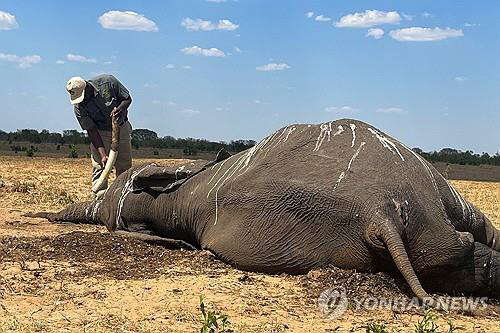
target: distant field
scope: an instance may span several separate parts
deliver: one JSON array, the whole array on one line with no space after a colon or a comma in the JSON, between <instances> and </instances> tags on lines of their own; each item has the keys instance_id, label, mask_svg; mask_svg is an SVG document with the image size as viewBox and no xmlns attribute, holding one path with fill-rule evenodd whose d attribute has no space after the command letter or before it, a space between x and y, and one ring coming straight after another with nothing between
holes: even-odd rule
<instances>
[{"instance_id":1,"label":"distant field","mask_svg":"<svg viewBox=\"0 0 500 333\"><path fill-rule=\"evenodd\" d=\"M25 151L14 152L11 147L14 146L25 147L27 150L33 146L39 150L35 152L35 156L42 157L68 157L73 149L68 143L63 145L57 144L45 143L35 144L27 142L13 142L10 144L6 141L0 141L0 156L27 156ZM144 147L140 147L139 149L132 149L133 158L177 159L181 158L200 159L213 160L217 152L199 152L195 155L183 155L183 149L164 149ZM87 145L80 144L74 146L79 157L87 157L89 153L89 146Z\"/></svg>"},{"instance_id":2,"label":"distant field","mask_svg":"<svg viewBox=\"0 0 500 333\"><path fill-rule=\"evenodd\" d=\"M490 165L480 165L478 166L470 165L448 164L443 162L433 163L433 164L439 172L449 179L458 180L488 181L500 182L500 166Z\"/></svg>"},{"instance_id":3,"label":"distant field","mask_svg":"<svg viewBox=\"0 0 500 333\"><path fill-rule=\"evenodd\" d=\"M485 181L491 181L500 182L500 166L488 165L482 165L478 166L468 165L449 164L441 162L432 163L440 173L444 175L447 179L460 180ZM69 144L62 145L45 143L37 144L33 144L25 142L14 142L10 144L6 141L0 141L0 156L26 156L26 151L21 151L17 153L13 152L10 146L19 146L28 149L32 146L39 150L33 154L38 157L68 157L72 150ZM155 148L141 147L138 149L132 149L133 158L166 159L198 159L213 160L217 152L199 152L195 155L185 155L182 149L161 149ZM88 157L89 151L88 145L75 145L75 147L78 157Z\"/></svg>"}]
</instances>

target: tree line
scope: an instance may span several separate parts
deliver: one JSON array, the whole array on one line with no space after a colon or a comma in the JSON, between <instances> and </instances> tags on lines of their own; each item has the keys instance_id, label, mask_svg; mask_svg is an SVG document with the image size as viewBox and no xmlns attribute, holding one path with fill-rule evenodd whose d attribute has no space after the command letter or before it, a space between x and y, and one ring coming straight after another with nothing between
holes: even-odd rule
<instances>
[{"instance_id":1,"label":"tree line","mask_svg":"<svg viewBox=\"0 0 500 333\"><path fill-rule=\"evenodd\" d=\"M429 161L432 162L444 162L452 164L469 165L480 165L485 164L496 165L500 165L500 153L497 151L495 155L490 155L484 151L482 154L476 154L469 150L465 151L461 151L456 149L450 148L444 148L439 151L425 152L418 148L413 148L413 150Z\"/></svg>"},{"instance_id":2,"label":"tree line","mask_svg":"<svg viewBox=\"0 0 500 333\"><path fill-rule=\"evenodd\" d=\"M195 155L199 152L215 152L223 148L232 152L239 152L249 148L257 143L253 140L232 140L229 142L222 141L218 142L209 141L204 139L186 138L175 138L171 136L159 137L156 132L146 129L134 129L131 134L131 139L133 148L138 149L141 147L147 147L159 149L182 149L186 155ZM33 144L50 143L61 145L68 144L76 145L77 144L89 144L90 142L85 132L80 132L76 130L64 130L62 134L45 130L38 131L33 129L23 129L13 132L7 132L0 130L0 141L8 141L10 145L20 142L28 142Z\"/></svg>"},{"instance_id":3,"label":"tree line","mask_svg":"<svg viewBox=\"0 0 500 333\"><path fill-rule=\"evenodd\" d=\"M157 133L148 129L134 129L131 134L132 146L136 149L142 147L146 147L158 149L182 149L185 155L195 155L199 152L215 152L223 148L232 152L238 152L250 148L257 143L253 140L233 140L229 142L222 141L218 142L209 141L204 139L186 138L175 138L171 136L159 137ZM62 134L50 132L46 130L22 129L15 132L5 132L0 129L0 141L7 141L11 144L18 142L28 142L33 144L46 143L52 143L60 145L69 144L73 145L80 144L89 144L89 139L85 133L74 130L64 130ZM414 151L418 153L430 162L443 162L452 164L471 165L479 165L483 164L500 165L500 155L498 151L494 156L487 153L477 154L469 150L465 151L449 148L444 148L439 151L425 152L419 148L413 148Z\"/></svg>"}]
</instances>

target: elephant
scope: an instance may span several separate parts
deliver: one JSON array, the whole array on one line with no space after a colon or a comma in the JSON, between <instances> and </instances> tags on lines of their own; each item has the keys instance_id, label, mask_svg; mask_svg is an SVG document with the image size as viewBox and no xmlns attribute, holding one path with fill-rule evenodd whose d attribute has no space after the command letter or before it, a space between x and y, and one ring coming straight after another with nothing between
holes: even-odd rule
<instances>
[{"instance_id":1,"label":"elephant","mask_svg":"<svg viewBox=\"0 0 500 333\"><path fill-rule=\"evenodd\" d=\"M407 146L378 129L359 120L342 119L318 124L295 124L279 129L251 148L233 155L221 150L213 162L197 160L173 169L151 164L131 168L116 179L100 200L74 204L57 213L44 212L28 215L56 221L104 224L109 231L176 248L209 250L221 260L242 270L271 273L303 274L313 269L330 265L367 272L386 272L403 277L415 295L421 300L429 297L428 290L453 294L500 296L500 233L480 210L461 196L447 180L426 160Z\"/></svg>"}]
</instances>

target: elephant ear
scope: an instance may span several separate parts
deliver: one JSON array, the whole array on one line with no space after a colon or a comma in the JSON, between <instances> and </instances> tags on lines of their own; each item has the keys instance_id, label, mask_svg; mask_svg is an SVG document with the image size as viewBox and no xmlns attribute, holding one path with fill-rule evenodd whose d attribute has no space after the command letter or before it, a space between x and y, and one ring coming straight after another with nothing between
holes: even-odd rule
<instances>
[{"instance_id":1,"label":"elephant ear","mask_svg":"<svg viewBox=\"0 0 500 333\"><path fill-rule=\"evenodd\" d=\"M146 191L152 194L157 193L156 194L174 191L190 178L221 161L231 156L228 152L223 149L221 149L218 153L215 160L207 164L206 160L196 160L176 168L170 167L163 167L155 165L151 165L142 169L142 171L133 178L132 185L132 191L135 192Z\"/></svg>"},{"instance_id":2,"label":"elephant ear","mask_svg":"<svg viewBox=\"0 0 500 333\"><path fill-rule=\"evenodd\" d=\"M144 169L138 174L134 178L132 182L132 191L135 192L146 191L159 192L170 192L175 190L193 175L197 173L202 169L206 162L207 161L194 161L180 167L175 168L152 165Z\"/></svg>"},{"instance_id":3,"label":"elephant ear","mask_svg":"<svg viewBox=\"0 0 500 333\"><path fill-rule=\"evenodd\" d=\"M230 153L223 148L219 150L216 156L215 160L205 165L204 168L207 168L212 166L232 156Z\"/></svg>"}]
</instances>

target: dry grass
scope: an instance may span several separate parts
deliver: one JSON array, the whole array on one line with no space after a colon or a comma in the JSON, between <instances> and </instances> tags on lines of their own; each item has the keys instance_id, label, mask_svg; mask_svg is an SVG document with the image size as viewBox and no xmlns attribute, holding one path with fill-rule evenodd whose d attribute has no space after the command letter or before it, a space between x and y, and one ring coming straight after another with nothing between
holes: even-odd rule
<instances>
[{"instance_id":1,"label":"dry grass","mask_svg":"<svg viewBox=\"0 0 500 333\"><path fill-rule=\"evenodd\" d=\"M469 201L481 210L492 222L496 227L500 229L500 183L494 182L461 181L451 181L452 185Z\"/></svg>"},{"instance_id":2,"label":"dry grass","mask_svg":"<svg viewBox=\"0 0 500 333\"><path fill-rule=\"evenodd\" d=\"M417 313L398 313L386 311L356 313L350 310L339 320L325 320L319 315L307 278L245 273L229 267L206 265L202 257L179 254L175 257L164 258L161 251L145 248L159 263L147 267L123 257L124 262L116 265L121 269L120 275L108 274L111 265L104 260L106 253L94 253L95 258L89 258L85 252L86 246L95 246L94 251L108 248L98 246L97 237L87 236L86 240L69 244L67 250L54 247L70 237L74 231L107 233L101 226L53 225L41 220L21 218L21 211L57 210L72 202L89 199L90 179L90 163L88 159L69 159L14 157L0 157L0 236L16 240L21 236L34 238L32 248L24 248L21 241L13 242L7 253L0 253L6 260L0 262L0 332L194 332L200 329L199 294L205 294L206 302L220 313L228 314L232 323L231 327L234 332L365 332L365 324L372 320L385 323L390 332L413 332L413 324L422 317ZM468 199L482 210L496 226L500 228L500 183L453 181L453 185ZM437 322L444 333L448 318L464 326L467 332L499 332L498 315L474 317L457 314L440 314ZM134 267L154 269L154 274L137 276L132 274ZM161 164L175 164L183 161L157 160Z\"/></svg>"}]
</instances>

